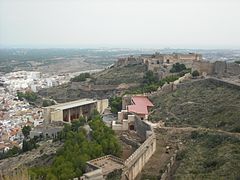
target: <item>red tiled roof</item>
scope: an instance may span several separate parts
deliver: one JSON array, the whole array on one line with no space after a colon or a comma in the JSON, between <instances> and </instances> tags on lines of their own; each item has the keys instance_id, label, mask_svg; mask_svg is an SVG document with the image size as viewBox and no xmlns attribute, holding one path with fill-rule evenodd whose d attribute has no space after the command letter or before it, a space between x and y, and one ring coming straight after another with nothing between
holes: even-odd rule
<instances>
[{"instance_id":1,"label":"red tiled roof","mask_svg":"<svg viewBox=\"0 0 240 180\"><path fill-rule=\"evenodd\" d=\"M147 115L148 113L148 107L152 107L154 106L148 98L144 96L134 96L133 95L132 100L134 104L133 105L129 105L128 107L128 111L131 112L133 112L137 114L142 114Z\"/></svg>"},{"instance_id":2,"label":"red tiled roof","mask_svg":"<svg viewBox=\"0 0 240 180\"><path fill-rule=\"evenodd\" d=\"M145 96L133 96L132 99L135 105L140 105L149 107L153 107L154 106L150 100Z\"/></svg>"},{"instance_id":3,"label":"red tiled roof","mask_svg":"<svg viewBox=\"0 0 240 180\"><path fill-rule=\"evenodd\" d=\"M129 112L133 112L139 114L148 114L147 106L137 105L130 105L129 104L128 109Z\"/></svg>"}]
</instances>

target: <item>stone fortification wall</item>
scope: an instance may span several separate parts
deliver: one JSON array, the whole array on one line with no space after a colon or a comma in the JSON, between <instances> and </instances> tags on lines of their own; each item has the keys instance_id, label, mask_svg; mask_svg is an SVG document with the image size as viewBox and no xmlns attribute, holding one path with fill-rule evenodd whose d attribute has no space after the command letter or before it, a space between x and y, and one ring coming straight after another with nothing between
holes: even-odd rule
<instances>
[{"instance_id":1,"label":"stone fortification wall","mask_svg":"<svg viewBox=\"0 0 240 180\"><path fill-rule=\"evenodd\" d=\"M194 61L192 65L192 69L195 70L199 71L201 73L205 73L209 75L215 75L220 77L225 76L233 76L240 75L240 65L235 63L228 63L225 61L217 61L213 63L206 61Z\"/></svg>"},{"instance_id":2,"label":"stone fortification wall","mask_svg":"<svg viewBox=\"0 0 240 180\"><path fill-rule=\"evenodd\" d=\"M151 126L142 120L138 117L136 116L134 123L135 128L138 135L144 140L147 138L147 131L153 131Z\"/></svg>"},{"instance_id":3,"label":"stone fortification wall","mask_svg":"<svg viewBox=\"0 0 240 180\"><path fill-rule=\"evenodd\" d=\"M170 178L171 172L173 168L173 166L174 166L176 162L176 158L177 154L178 151L176 150L174 154L170 159L170 162L167 164L166 169L162 175L161 176L161 180L168 180Z\"/></svg>"},{"instance_id":4,"label":"stone fortification wall","mask_svg":"<svg viewBox=\"0 0 240 180\"><path fill-rule=\"evenodd\" d=\"M115 66L121 66L134 65L143 63L143 62L142 58L138 57L135 57L131 56L129 57L123 58L119 58L117 62L116 61Z\"/></svg>"},{"instance_id":5,"label":"stone fortification wall","mask_svg":"<svg viewBox=\"0 0 240 180\"><path fill-rule=\"evenodd\" d=\"M214 69L213 74L215 74L221 76L225 75L227 72L227 64L224 60L224 62L220 61L216 61L214 64Z\"/></svg>"},{"instance_id":6,"label":"stone fortification wall","mask_svg":"<svg viewBox=\"0 0 240 180\"><path fill-rule=\"evenodd\" d=\"M195 84L198 84L200 80L201 81L206 81L210 83L216 84L218 86L223 86L236 89L239 90L240 90L240 85L233 82L231 82L224 80L212 77L208 77L210 78L203 79L199 79L192 81L187 82L185 83L181 83L177 85L177 88L186 88Z\"/></svg>"},{"instance_id":7,"label":"stone fortification wall","mask_svg":"<svg viewBox=\"0 0 240 180\"><path fill-rule=\"evenodd\" d=\"M124 174L122 179L134 180L141 171L144 166L148 161L150 158L154 153L156 149L156 138L154 133L152 133L138 149L125 161L125 169Z\"/></svg>"},{"instance_id":8,"label":"stone fortification wall","mask_svg":"<svg viewBox=\"0 0 240 180\"><path fill-rule=\"evenodd\" d=\"M230 75L240 75L240 64L232 63L227 63L227 73Z\"/></svg>"},{"instance_id":9,"label":"stone fortification wall","mask_svg":"<svg viewBox=\"0 0 240 180\"><path fill-rule=\"evenodd\" d=\"M227 87L235 89L240 90L240 85L232 82L226 81L221 79L213 78L209 78L205 79L205 80L215 84L219 86L219 85L222 86L227 86Z\"/></svg>"},{"instance_id":10,"label":"stone fortification wall","mask_svg":"<svg viewBox=\"0 0 240 180\"><path fill-rule=\"evenodd\" d=\"M206 61L194 61L192 65L192 69L193 71L196 70L200 72L200 73L213 74L214 68L214 64L210 62Z\"/></svg>"}]
</instances>

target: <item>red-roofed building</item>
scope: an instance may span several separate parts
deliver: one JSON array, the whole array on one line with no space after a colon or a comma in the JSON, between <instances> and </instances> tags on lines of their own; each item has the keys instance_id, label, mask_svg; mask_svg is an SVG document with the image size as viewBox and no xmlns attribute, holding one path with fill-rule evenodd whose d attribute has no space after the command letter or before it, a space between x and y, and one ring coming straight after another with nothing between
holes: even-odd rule
<instances>
[{"instance_id":1,"label":"red-roofed building","mask_svg":"<svg viewBox=\"0 0 240 180\"><path fill-rule=\"evenodd\" d=\"M154 106L150 100L145 96L133 96L131 99L131 105L128 105L127 108L128 112L130 112L134 113L140 117L142 118L140 119L147 119L147 118L149 114L150 108Z\"/></svg>"}]
</instances>

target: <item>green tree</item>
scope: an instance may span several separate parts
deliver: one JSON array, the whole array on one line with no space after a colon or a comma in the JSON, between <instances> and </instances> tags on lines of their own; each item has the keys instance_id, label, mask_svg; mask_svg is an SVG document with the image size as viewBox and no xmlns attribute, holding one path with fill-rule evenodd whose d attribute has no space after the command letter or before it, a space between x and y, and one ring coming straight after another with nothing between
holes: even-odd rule
<instances>
[{"instance_id":1,"label":"green tree","mask_svg":"<svg viewBox=\"0 0 240 180\"><path fill-rule=\"evenodd\" d=\"M122 110L122 97L116 97L118 96L115 97L111 97L109 100L109 105L111 108L111 112L115 114L116 114L120 111Z\"/></svg>"},{"instance_id":2,"label":"green tree","mask_svg":"<svg viewBox=\"0 0 240 180\"><path fill-rule=\"evenodd\" d=\"M86 81L87 78L90 78L90 74L88 73L81 73L81 74L73 78L72 77L70 81L73 82L77 82Z\"/></svg>"},{"instance_id":3,"label":"green tree","mask_svg":"<svg viewBox=\"0 0 240 180\"><path fill-rule=\"evenodd\" d=\"M22 151L25 152L26 152L38 147L37 143L36 145L37 142L35 138L33 139L27 140L23 140L23 144Z\"/></svg>"},{"instance_id":4,"label":"green tree","mask_svg":"<svg viewBox=\"0 0 240 180\"><path fill-rule=\"evenodd\" d=\"M72 131L76 131L75 132L79 130L79 128L85 124L86 123L86 119L85 118L81 116L79 119L80 120L76 120L72 121L71 127Z\"/></svg>"},{"instance_id":5,"label":"green tree","mask_svg":"<svg viewBox=\"0 0 240 180\"><path fill-rule=\"evenodd\" d=\"M152 72L154 71L147 71L143 78L143 83L145 84L149 84L147 85L152 84L158 82L158 77Z\"/></svg>"},{"instance_id":6,"label":"green tree","mask_svg":"<svg viewBox=\"0 0 240 180\"><path fill-rule=\"evenodd\" d=\"M55 102L52 100L45 100L47 99L43 100L42 106L45 107L53 105L55 105Z\"/></svg>"},{"instance_id":7,"label":"green tree","mask_svg":"<svg viewBox=\"0 0 240 180\"><path fill-rule=\"evenodd\" d=\"M175 65L174 63L170 71L171 73L175 73L180 72L187 69L185 65L184 64L176 63Z\"/></svg>"},{"instance_id":8,"label":"green tree","mask_svg":"<svg viewBox=\"0 0 240 180\"><path fill-rule=\"evenodd\" d=\"M72 162L68 161L67 160L67 159L62 156L60 156L55 160L54 165L52 169L52 173L53 172L56 177L57 175L57 179L61 180L72 179L74 178L76 174L75 175L74 168Z\"/></svg>"},{"instance_id":9,"label":"green tree","mask_svg":"<svg viewBox=\"0 0 240 180\"><path fill-rule=\"evenodd\" d=\"M31 91L26 91L25 93L21 92L18 91L17 94L18 99L22 101L24 99L25 99L30 102L35 102L37 99L37 94Z\"/></svg>"},{"instance_id":10,"label":"green tree","mask_svg":"<svg viewBox=\"0 0 240 180\"><path fill-rule=\"evenodd\" d=\"M198 71L196 70L195 69L192 73L192 76L195 77L199 76L200 75Z\"/></svg>"},{"instance_id":11,"label":"green tree","mask_svg":"<svg viewBox=\"0 0 240 180\"><path fill-rule=\"evenodd\" d=\"M42 168L41 166L39 170L35 168L31 169L30 177L34 179L59 179L57 180L66 179L72 179L75 177L79 177L85 172L86 166L86 162L92 159L97 158L101 156L110 154L115 155L120 155L121 149L120 143L118 141L113 130L105 125L102 118L98 112L94 112L91 116L91 118L88 122L79 120L74 121L71 125L66 125L60 135L62 141L64 141L64 146L58 151L56 156L52 164L49 168ZM87 133L83 127L82 127L85 123L89 124L92 130L91 139L88 139Z\"/></svg>"},{"instance_id":12,"label":"green tree","mask_svg":"<svg viewBox=\"0 0 240 180\"><path fill-rule=\"evenodd\" d=\"M29 134L30 134L31 128L30 126L25 126L22 128L22 132L25 138L28 138Z\"/></svg>"},{"instance_id":13,"label":"green tree","mask_svg":"<svg viewBox=\"0 0 240 180\"><path fill-rule=\"evenodd\" d=\"M10 157L12 157L16 155L21 153L21 149L19 147L15 146L13 148L9 150L5 153L0 153L0 159L4 159Z\"/></svg>"}]
</instances>

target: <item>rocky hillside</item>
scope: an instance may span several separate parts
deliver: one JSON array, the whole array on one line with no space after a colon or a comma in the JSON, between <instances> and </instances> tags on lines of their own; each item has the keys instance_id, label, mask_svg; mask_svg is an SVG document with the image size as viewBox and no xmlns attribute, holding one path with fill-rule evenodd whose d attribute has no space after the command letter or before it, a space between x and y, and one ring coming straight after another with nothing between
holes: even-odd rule
<instances>
[{"instance_id":1,"label":"rocky hillside","mask_svg":"<svg viewBox=\"0 0 240 180\"><path fill-rule=\"evenodd\" d=\"M152 121L156 121L163 120L167 126L177 126L186 127L186 126L211 128L234 132L240 132L240 94L239 89L236 89L222 85L218 85L208 80L203 80L193 83L191 83L178 89L174 92L158 96L152 97L152 100L155 105L155 108L152 113L150 117Z\"/></svg>"},{"instance_id":2,"label":"rocky hillside","mask_svg":"<svg viewBox=\"0 0 240 180\"><path fill-rule=\"evenodd\" d=\"M113 67L104 71L101 72L95 75L95 83L98 84L104 84L108 85L110 84L114 85L118 85L122 83L141 83L145 72L147 71L147 69L146 65L142 64L132 64L134 65L129 64L129 65L123 67L121 66L117 67Z\"/></svg>"},{"instance_id":3,"label":"rocky hillside","mask_svg":"<svg viewBox=\"0 0 240 180\"><path fill-rule=\"evenodd\" d=\"M112 96L117 95L124 93L127 89L131 87L135 87L142 83L144 74L147 72L147 67L142 64L137 64L135 65L129 65L122 67L113 67L97 73L92 75L87 81L79 82L72 82L65 84L61 86L45 89L39 91L39 95L43 97L47 97L55 100L58 102L65 102L74 100L82 98L108 98Z\"/></svg>"},{"instance_id":4,"label":"rocky hillside","mask_svg":"<svg viewBox=\"0 0 240 180\"><path fill-rule=\"evenodd\" d=\"M240 141L239 137L231 136L225 134L213 132L209 132L193 131L189 137L185 138L186 146L183 150L179 151L177 158L177 162L178 166L172 178L173 179L234 179L238 179L240 176L239 168L240 170Z\"/></svg>"},{"instance_id":5,"label":"rocky hillside","mask_svg":"<svg viewBox=\"0 0 240 180\"><path fill-rule=\"evenodd\" d=\"M172 155L177 149L177 155L168 177L168 179L179 180L191 179L198 180L209 179L213 180L218 179L236 179L240 176L239 172L240 164L240 134L238 133L220 132L216 130L208 130L204 128L164 128L160 129L156 129L155 131L157 138L157 150L144 167L137 180L141 180L150 179L155 180L160 179L162 175L165 171ZM166 150L167 145L170 149Z\"/></svg>"}]
</instances>

